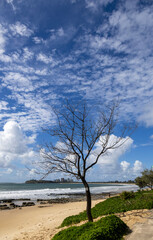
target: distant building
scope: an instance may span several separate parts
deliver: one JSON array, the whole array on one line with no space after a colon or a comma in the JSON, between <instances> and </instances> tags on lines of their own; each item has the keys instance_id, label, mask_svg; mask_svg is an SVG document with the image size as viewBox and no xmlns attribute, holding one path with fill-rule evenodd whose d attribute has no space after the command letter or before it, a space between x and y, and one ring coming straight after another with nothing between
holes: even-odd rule
<instances>
[{"instance_id":1,"label":"distant building","mask_svg":"<svg viewBox=\"0 0 153 240\"><path fill-rule=\"evenodd\" d=\"M69 179L61 178L60 182L65 183L69 182L73 182L73 179L67 178Z\"/></svg>"},{"instance_id":2,"label":"distant building","mask_svg":"<svg viewBox=\"0 0 153 240\"><path fill-rule=\"evenodd\" d=\"M60 179L55 179L55 182L60 182Z\"/></svg>"}]
</instances>

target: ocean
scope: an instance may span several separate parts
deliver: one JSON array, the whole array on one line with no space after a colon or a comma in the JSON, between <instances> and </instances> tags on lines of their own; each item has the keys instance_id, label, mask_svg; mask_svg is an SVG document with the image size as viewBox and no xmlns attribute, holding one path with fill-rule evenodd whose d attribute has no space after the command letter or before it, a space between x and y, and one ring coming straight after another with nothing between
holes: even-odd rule
<instances>
[{"instance_id":1,"label":"ocean","mask_svg":"<svg viewBox=\"0 0 153 240\"><path fill-rule=\"evenodd\" d=\"M63 198L67 198L72 195L75 196L75 195L84 194L85 192L83 185L80 183L41 183L37 184L5 183L0 183L0 200L15 199L13 200L24 199L36 200L39 199L52 199ZM112 193L119 193L126 190L127 191L135 191L139 188L135 185L131 184L108 184L92 183L88 185L90 185L91 193L93 194Z\"/></svg>"}]
</instances>

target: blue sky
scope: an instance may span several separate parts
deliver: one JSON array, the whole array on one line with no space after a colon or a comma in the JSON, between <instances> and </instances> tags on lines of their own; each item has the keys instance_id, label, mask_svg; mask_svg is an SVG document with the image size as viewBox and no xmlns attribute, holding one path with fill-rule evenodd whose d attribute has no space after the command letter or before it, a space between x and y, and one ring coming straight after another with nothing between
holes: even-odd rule
<instances>
[{"instance_id":1,"label":"blue sky","mask_svg":"<svg viewBox=\"0 0 153 240\"><path fill-rule=\"evenodd\" d=\"M98 166L89 173L88 180L123 180L134 179L145 168L150 168L153 164L152 156L153 152L153 43L153 1L144 0L44 0L0 0L0 7L0 124L0 182L10 181L15 182L21 182L36 177L32 166L30 172L24 168L38 158L37 147L43 139L41 128L53 125L56 121L51 106L60 106L65 98L72 99L78 98L93 102L103 101L107 103L116 98L120 99L120 116L123 121L134 121L138 123L138 127L124 147L113 152L109 157L101 160ZM54 179L63 175L54 174L49 178Z\"/></svg>"}]
</instances>

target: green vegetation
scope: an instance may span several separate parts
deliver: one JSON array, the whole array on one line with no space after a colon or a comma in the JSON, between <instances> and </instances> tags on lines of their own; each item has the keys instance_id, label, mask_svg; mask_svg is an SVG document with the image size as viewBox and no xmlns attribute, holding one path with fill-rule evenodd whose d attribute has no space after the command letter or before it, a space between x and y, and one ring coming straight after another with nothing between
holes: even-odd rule
<instances>
[{"instance_id":1,"label":"green vegetation","mask_svg":"<svg viewBox=\"0 0 153 240\"><path fill-rule=\"evenodd\" d=\"M130 199L135 197L135 196L134 192L130 191L132 192L124 191L120 194L120 198L123 200L125 200Z\"/></svg>"},{"instance_id":2,"label":"green vegetation","mask_svg":"<svg viewBox=\"0 0 153 240\"><path fill-rule=\"evenodd\" d=\"M124 212L136 209L149 209L153 208L153 191L141 191L143 192L131 193L132 197L128 197L127 199L123 199L123 198L119 196L110 198L102 202L97 204L96 206L92 208L92 214L93 218L96 218L100 216L117 213L122 212ZM87 220L86 210L78 215L71 216L65 219L61 225L61 227L67 226L73 224L78 223L84 220Z\"/></svg>"},{"instance_id":3,"label":"green vegetation","mask_svg":"<svg viewBox=\"0 0 153 240\"><path fill-rule=\"evenodd\" d=\"M94 222L89 222L78 227L71 227L67 229L61 231L54 236L52 240L86 240L84 239L93 240L101 240L99 239L108 240L118 240L122 239L122 236L126 233L128 229L125 223L119 218L114 215L113 215L100 219L99 221L92 223Z\"/></svg>"},{"instance_id":4,"label":"green vegetation","mask_svg":"<svg viewBox=\"0 0 153 240\"><path fill-rule=\"evenodd\" d=\"M146 186L146 184L144 180L143 181L142 177L138 177L135 179L135 183L138 187L139 185L140 190Z\"/></svg>"},{"instance_id":5,"label":"green vegetation","mask_svg":"<svg viewBox=\"0 0 153 240\"><path fill-rule=\"evenodd\" d=\"M141 177L137 177L135 180L136 186L137 184L140 188L140 189L147 186L148 187L152 189L153 187L153 171L152 169L150 170L147 169L142 172L142 176Z\"/></svg>"}]
</instances>

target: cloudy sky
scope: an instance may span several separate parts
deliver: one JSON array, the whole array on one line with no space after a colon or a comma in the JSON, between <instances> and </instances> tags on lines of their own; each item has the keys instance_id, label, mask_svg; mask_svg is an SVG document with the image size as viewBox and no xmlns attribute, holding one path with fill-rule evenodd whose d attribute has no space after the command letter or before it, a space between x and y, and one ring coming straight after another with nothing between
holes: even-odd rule
<instances>
[{"instance_id":1,"label":"cloudy sky","mask_svg":"<svg viewBox=\"0 0 153 240\"><path fill-rule=\"evenodd\" d=\"M0 0L0 7L0 124L0 182L21 182L35 176L33 167L29 172L25 167L32 161L38 158L38 146L43 140L42 127L50 126L57 123L51 108L60 106L65 98L72 99L85 99L91 102L108 102L117 97L120 101L121 119L128 121L134 121L138 123L138 128L124 146L114 151L107 157L100 159L98 166L89 173L89 179L93 181L92 176L96 174L98 180L123 180L134 179L145 168L150 168L153 164L153 40L153 0L36 0ZM53 179L58 176L54 174L49 178Z\"/></svg>"}]
</instances>

